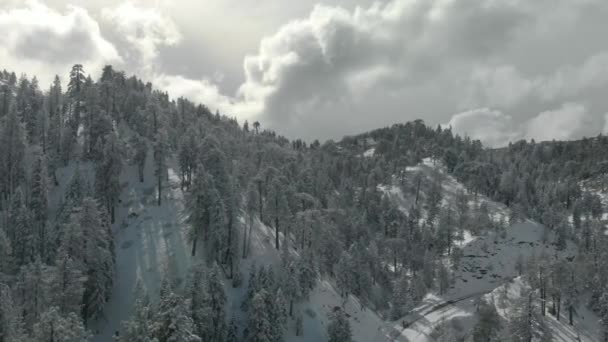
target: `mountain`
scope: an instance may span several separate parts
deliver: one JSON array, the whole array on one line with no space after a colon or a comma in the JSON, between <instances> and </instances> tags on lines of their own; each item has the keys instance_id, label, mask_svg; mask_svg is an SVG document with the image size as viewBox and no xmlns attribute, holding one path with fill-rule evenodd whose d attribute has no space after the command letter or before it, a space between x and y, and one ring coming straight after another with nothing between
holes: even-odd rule
<instances>
[{"instance_id":1,"label":"mountain","mask_svg":"<svg viewBox=\"0 0 608 342\"><path fill-rule=\"evenodd\" d=\"M608 240L606 229L608 138L603 136L574 141L535 142L519 141L499 149L487 149L478 141L456 135L449 128L429 127L419 120L322 143L288 139L262 127L263 122L243 123L183 98L176 99L133 76L105 67L99 80L94 80L75 64L64 87L59 78L44 92L35 79L0 71L0 211L0 341L40 341L52 336L62 341L312 341L548 341L600 341L608 328Z\"/></svg>"}]
</instances>

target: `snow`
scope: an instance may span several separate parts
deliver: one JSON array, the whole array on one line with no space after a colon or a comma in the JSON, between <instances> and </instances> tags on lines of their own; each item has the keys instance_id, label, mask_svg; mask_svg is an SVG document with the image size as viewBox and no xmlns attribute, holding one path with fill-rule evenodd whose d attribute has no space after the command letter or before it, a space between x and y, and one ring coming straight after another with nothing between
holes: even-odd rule
<instances>
[{"instance_id":1,"label":"snow","mask_svg":"<svg viewBox=\"0 0 608 342\"><path fill-rule=\"evenodd\" d=\"M445 295L430 294L407 316L395 322L393 328L400 329L405 321L407 328L402 329L400 335L395 337L396 340L411 341L434 341L431 334L442 322L457 319L464 328L471 328L475 321L473 315L478 299L483 296L492 296L505 286L509 286L509 291L519 296L517 285L520 281L515 266L518 254L526 259L532 255L540 256L544 252L548 257L566 258L574 255L574 246L569 246L563 251L557 251L551 243L543 243L543 236L546 236L543 226L531 221L511 225L507 230L507 235L505 239L498 238L495 243L491 237L480 237L463 246L463 256L460 267L454 272L455 282ZM598 321L592 313L581 306L576 322L582 321L579 331L565 326L565 322L559 322L551 317L550 324L556 335L562 336L558 341L575 341L569 337L581 335L584 341L597 341L590 336L597 336L597 328L592 323ZM549 233L549 242L552 237ZM502 314L507 317L507 312Z\"/></svg>"},{"instance_id":2,"label":"snow","mask_svg":"<svg viewBox=\"0 0 608 342\"><path fill-rule=\"evenodd\" d=\"M375 153L375 148L371 148L369 149L364 152L363 151L363 156L369 158L369 157L373 157Z\"/></svg>"},{"instance_id":3,"label":"snow","mask_svg":"<svg viewBox=\"0 0 608 342\"><path fill-rule=\"evenodd\" d=\"M157 194L152 164L153 157L149 154L145 170L144 183L139 183L136 166L125 165L120 179L123 190L119 206L116 211L116 222L113 227L115 236L116 260L116 275L111 299L105 306L103 319L93 322L90 327L94 334L93 342L110 341L114 333L121 330L121 322L129 318L135 300L133 290L139 279L153 300L158 294L162 278L169 277L176 285L182 284L191 265L190 251L185 232L183 194L179 186L179 180L173 168L169 167L169 183L164 186L164 194L161 207L156 205Z\"/></svg>"},{"instance_id":4,"label":"snow","mask_svg":"<svg viewBox=\"0 0 608 342\"><path fill-rule=\"evenodd\" d=\"M459 242L463 256L460 265L454 274L454 284L443 296L430 292L410 314L396 321L385 321L373 311L364 307L355 297L342 298L330 279L320 279L307 302L296 304L293 311L302 313L304 332L303 336L295 336L292 319L285 335L285 341L322 341L327 339L326 330L330 314L338 307L342 307L350 320L354 341L434 341L435 331L442 323L448 322L463 332L470 330L476 319L474 314L477 301L483 296L493 296L508 283L516 293L518 279L514 264L520 254L524 258L543 253L551 257L570 257L574 253L572 245L559 252L550 243L553 237L542 226L530 220L508 227L505 239L493 235L477 236L465 229L464 240ZM114 227L116 243L117 273L112 297L105 309L105 318L91 324L95 342L109 341L115 331L120 330L121 322L130 316L134 300L133 288L139 278L152 297L157 296L162 277L168 276L177 284L182 284L192 263L185 232L183 195L174 167L169 167L170 185L165 187L162 206L157 207L152 165L146 165L145 183L138 182L136 166L125 166L120 180L124 188ZM239 307L246 292L249 269L254 264L258 266L281 265L280 252L274 248L274 230L256 219L253 226L249 257L239 264L244 277L244 285L234 289L228 280L224 282L228 299L227 318L235 317L242 328L246 324L246 314ZM580 334L583 341L596 341L589 336L596 336L597 324L592 313L582 307L577 310L579 326L574 329L556 321L550 323L560 341L573 341L572 337ZM441 165L426 158L419 166L406 168L406 179L411 180L414 172L421 172L426 179L430 179L435 171L441 172L443 179L444 205L451 203L458 190L465 187L445 172ZM378 187L405 212L415 203L415 195L394 178L392 183ZM480 196L476 200L487 202L493 216L508 215L508 209L503 205ZM81 165L81 174L90 174L89 166ZM63 179L74 170L60 171ZM151 164L151 155L146 162ZM242 227L246 226L241 218Z\"/></svg>"},{"instance_id":5,"label":"snow","mask_svg":"<svg viewBox=\"0 0 608 342\"><path fill-rule=\"evenodd\" d=\"M454 272L453 284L445 294L429 293L409 315L393 322L387 322L387 326L381 330L390 334L390 340L399 341L435 341L438 329L445 322L456 335L467 333L476 322L475 312L477 303L482 296L490 296L509 284L519 282L515 265L519 255L526 261L531 255L539 256L543 254L551 258L572 258L575 254L575 248L571 243L562 251L557 251L552 243L554 236L538 223L527 220L508 227L504 239L491 232L481 236L474 236L470 231L465 229L462 241L456 242L462 251L463 256L459 266ZM412 181L414 173L421 173L424 179L422 193L424 197L424 183L432 179L434 172L439 172L442 179L443 206L453 205L457 192L467 188L447 173L441 164L426 157L418 166L405 168L405 184L401 186L395 176L392 184L379 186L379 189L405 212L415 203L414 185L407 183ZM589 310L581 306L577 311L581 314L576 317L577 330L551 317L549 323L558 341L575 341L577 336L581 335L581 341L597 341L590 336L598 336L597 319ZM496 219L500 217L508 217L509 210L506 206L479 195L476 200L486 202L491 215ZM473 204L476 199L472 198L469 204Z\"/></svg>"},{"instance_id":6,"label":"snow","mask_svg":"<svg viewBox=\"0 0 608 342\"><path fill-rule=\"evenodd\" d=\"M598 317L582 305L576 308L576 316L574 326L570 326L567 322L567 316L563 310L560 322L553 315L549 314L545 315L546 322L551 330L553 337L553 341L562 342L578 341L585 342L598 342L599 330ZM512 315L512 310L520 296L524 283L520 276L512 280L484 296L487 301L495 303L497 311L502 318L506 320Z\"/></svg>"}]
</instances>

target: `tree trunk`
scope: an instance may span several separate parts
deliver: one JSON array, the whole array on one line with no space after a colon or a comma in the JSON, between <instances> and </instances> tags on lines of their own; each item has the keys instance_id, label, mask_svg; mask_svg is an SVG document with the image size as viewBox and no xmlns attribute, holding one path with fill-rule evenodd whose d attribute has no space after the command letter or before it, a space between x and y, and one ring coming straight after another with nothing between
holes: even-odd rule
<instances>
[{"instance_id":1,"label":"tree trunk","mask_svg":"<svg viewBox=\"0 0 608 342\"><path fill-rule=\"evenodd\" d=\"M159 172L158 179L158 206L161 206L161 198L162 180L162 176Z\"/></svg>"},{"instance_id":2,"label":"tree trunk","mask_svg":"<svg viewBox=\"0 0 608 342\"><path fill-rule=\"evenodd\" d=\"M279 220L278 216L279 215L275 216L275 247L278 251L280 247L279 244Z\"/></svg>"},{"instance_id":3,"label":"tree trunk","mask_svg":"<svg viewBox=\"0 0 608 342\"><path fill-rule=\"evenodd\" d=\"M571 305L568 307L569 313L569 325L573 326L573 305Z\"/></svg>"},{"instance_id":4,"label":"tree trunk","mask_svg":"<svg viewBox=\"0 0 608 342\"><path fill-rule=\"evenodd\" d=\"M191 251L191 255L193 258L196 254L196 250L197 242L198 238L196 236L193 240L192 249Z\"/></svg>"},{"instance_id":5,"label":"tree trunk","mask_svg":"<svg viewBox=\"0 0 608 342\"><path fill-rule=\"evenodd\" d=\"M416 192L415 203L417 206L419 198L419 193L421 185L421 178L418 179L418 180Z\"/></svg>"},{"instance_id":6,"label":"tree trunk","mask_svg":"<svg viewBox=\"0 0 608 342\"><path fill-rule=\"evenodd\" d=\"M557 299L557 307L556 316L558 321L560 320L561 308L561 294L558 294Z\"/></svg>"},{"instance_id":7,"label":"tree trunk","mask_svg":"<svg viewBox=\"0 0 608 342\"><path fill-rule=\"evenodd\" d=\"M242 259L246 259L247 251L247 240L248 242L247 226L243 225L244 226L243 233L243 240L242 255ZM251 216L251 212L250 214L247 216Z\"/></svg>"}]
</instances>

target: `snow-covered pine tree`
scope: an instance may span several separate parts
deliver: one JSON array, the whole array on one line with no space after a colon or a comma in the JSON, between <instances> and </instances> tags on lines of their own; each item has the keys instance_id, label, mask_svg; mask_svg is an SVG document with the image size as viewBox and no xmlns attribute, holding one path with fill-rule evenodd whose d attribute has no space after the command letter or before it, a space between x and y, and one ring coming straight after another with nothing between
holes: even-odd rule
<instances>
[{"instance_id":1,"label":"snow-covered pine tree","mask_svg":"<svg viewBox=\"0 0 608 342\"><path fill-rule=\"evenodd\" d=\"M11 106L8 115L2 119L0 127L0 178L1 192L8 196L12 195L25 176L24 164L25 146L23 131L21 124L14 106Z\"/></svg>"},{"instance_id":2,"label":"snow-covered pine tree","mask_svg":"<svg viewBox=\"0 0 608 342\"><path fill-rule=\"evenodd\" d=\"M111 216L111 223L115 222L115 208L118 203L121 190L119 178L122 169L121 148L117 136L113 133L106 135L102 159L96 166L95 181L95 186L97 191L97 195L102 199L105 206Z\"/></svg>"},{"instance_id":3,"label":"snow-covered pine tree","mask_svg":"<svg viewBox=\"0 0 608 342\"><path fill-rule=\"evenodd\" d=\"M12 249L11 242L2 227L0 227L0 274L12 274L14 266L13 255Z\"/></svg>"},{"instance_id":4,"label":"snow-covered pine tree","mask_svg":"<svg viewBox=\"0 0 608 342\"><path fill-rule=\"evenodd\" d=\"M350 323L345 313L342 309L336 309L332 315L330 322L327 327L328 342L352 342L352 332L351 328Z\"/></svg>"},{"instance_id":5,"label":"snow-covered pine tree","mask_svg":"<svg viewBox=\"0 0 608 342\"><path fill-rule=\"evenodd\" d=\"M531 289L523 288L522 291L521 297L515 308L515 312L509 321L512 341L517 342L530 342L535 341L544 342L548 342L552 341L552 335L550 330L546 324L545 319L540 313L540 311L535 302L534 297L534 293Z\"/></svg>"},{"instance_id":6,"label":"snow-covered pine tree","mask_svg":"<svg viewBox=\"0 0 608 342\"><path fill-rule=\"evenodd\" d=\"M189 310L188 302L181 296L175 293L169 281L166 277L161 286L160 297L156 311L155 322L153 325L153 336L160 342L200 342L201 338L195 333L195 328Z\"/></svg>"},{"instance_id":7,"label":"snow-covered pine tree","mask_svg":"<svg viewBox=\"0 0 608 342\"><path fill-rule=\"evenodd\" d=\"M18 308L13 300L11 290L6 284L0 283L0 342L27 342L28 340L24 330L24 325Z\"/></svg>"},{"instance_id":8,"label":"snow-covered pine tree","mask_svg":"<svg viewBox=\"0 0 608 342\"><path fill-rule=\"evenodd\" d=\"M164 129L160 129L158 133L155 135L153 148L154 164L154 174L156 178L157 182L157 205L160 206L161 205L163 181L166 177L167 171L167 157L169 152L169 148L167 140L168 139L166 131Z\"/></svg>"},{"instance_id":9,"label":"snow-covered pine tree","mask_svg":"<svg viewBox=\"0 0 608 342\"><path fill-rule=\"evenodd\" d=\"M208 305L210 310L212 327L212 333L210 341L221 341L225 333L226 327L225 307L227 299L226 295L224 291L224 286L221 278L219 266L215 265L211 269L207 283Z\"/></svg>"},{"instance_id":10,"label":"snow-covered pine tree","mask_svg":"<svg viewBox=\"0 0 608 342\"><path fill-rule=\"evenodd\" d=\"M238 329L238 327L235 318L233 317L230 322L227 330L225 342L239 342Z\"/></svg>"},{"instance_id":11,"label":"snow-covered pine tree","mask_svg":"<svg viewBox=\"0 0 608 342\"><path fill-rule=\"evenodd\" d=\"M407 314L414 304L411 293L411 288L409 278L404 271L399 278L394 282L391 302L392 306L390 315L392 319L398 319L402 317Z\"/></svg>"},{"instance_id":12,"label":"snow-covered pine tree","mask_svg":"<svg viewBox=\"0 0 608 342\"><path fill-rule=\"evenodd\" d=\"M31 211L32 219L32 223L35 228L36 234L36 250L43 260L47 260L45 251L45 247L48 247L49 237L47 231L48 207L48 172L46 166L45 155L39 152L35 164L32 175L31 187L29 199L29 207Z\"/></svg>"},{"instance_id":13,"label":"snow-covered pine tree","mask_svg":"<svg viewBox=\"0 0 608 342\"><path fill-rule=\"evenodd\" d=\"M89 319L98 317L102 312L105 303L109 299L114 277L114 258L110 249L111 245L112 235L108 236L108 231L102 222L97 203L94 199L88 197L83 199L82 208L79 214L80 220L80 226L83 231L83 236L84 240L80 242L84 245L84 257L81 261L85 265L87 280L85 284L85 290L83 298L83 316L86 322Z\"/></svg>"},{"instance_id":14,"label":"snow-covered pine tree","mask_svg":"<svg viewBox=\"0 0 608 342\"><path fill-rule=\"evenodd\" d=\"M20 272L17 277L17 289L16 293L19 293L18 304L23 311L23 315L26 328L30 328L35 323L39 321L44 310L49 307L50 293L50 278L52 274L50 268L42 262L38 256L35 262L22 266Z\"/></svg>"},{"instance_id":15,"label":"snow-covered pine tree","mask_svg":"<svg viewBox=\"0 0 608 342\"><path fill-rule=\"evenodd\" d=\"M144 181L144 170L146 161L147 153L147 144L145 139L140 135L136 134L133 140L134 150L135 150L134 157L134 161L137 167L138 173L139 181L143 183Z\"/></svg>"},{"instance_id":16,"label":"snow-covered pine tree","mask_svg":"<svg viewBox=\"0 0 608 342\"><path fill-rule=\"evenodd\" d=\"M81 268L68 254L67 246L62 246L55 261L55 270L51 285L51 292L54 298L53 303L63 315L73 312L80 316L82 309L83 298L84 290L84 285L86 278L83 274Z\"/></svg>"},{"instance_id":17,"label":"snow-covered pine tree","mask_svg":"<svg viewBox=\"0 0 608 342\"><path fill-rule=\"evenodd\" d=\"M74 313L70 313L64 316L60 312L58 308L54 307L51 307L41 314L40 320L33 326L33 336L35 341L54 342L84 342L89 341L91 335L85 328L79 317Z\"/></svg>"},{"instance_id":18,"label":"snow-covered pine tree","mask_svg":"<svg viewBox=\"0 0 608 342\"><path fill-rule=\"evenodd\" d=\"M133 312L133 314L128 321L122 322L123 332L118 341L125 342L158 342L158 340L153 337L154 326L153 328L154 318L154 312L147 293L140 281L138 281L134 290L136 297Z\"/></svg>"},{"instance_id":19,"label":"snow-covered pine tree","mask_svg":"<svg viewBox=\"0 0 608 342\"><path fill-rule=\"evenodd\" d=\"M479 318L473 329L472 336L473 342L499 342L500 340L498 335L501 329L501 319L493 303L486 301L488 300L481 299L478 308L477 315Z\"/></svg>"},{"instance_id":20,"label":"snow-covered pine tree","mask_svg":"<svg viewBox=\"0 0 608 342\"><path fill-rule=\"evenodd\" d=\"M246 332L245 341L250 342L270 342L274 341L272 322L270 320L265 301L267 294L265 290L260 290L252 299L250 308L248 312L248 320Z\"/></svg>"}]
</instances>

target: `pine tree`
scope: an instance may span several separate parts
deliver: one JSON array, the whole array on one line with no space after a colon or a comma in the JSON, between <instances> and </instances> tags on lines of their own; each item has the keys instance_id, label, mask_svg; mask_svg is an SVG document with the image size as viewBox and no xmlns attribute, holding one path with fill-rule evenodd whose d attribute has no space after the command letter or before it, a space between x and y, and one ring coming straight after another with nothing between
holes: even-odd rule
<instances>
[{"instance_id":1,"label":"pine tree","mask_svg":"<svg viewBox=\"0 0 608 342\"><path fill-rule=\"evenodd\" d=\"M161 130L155 137L154 146L154 173L157 180L158 201L157 202L158 206L162 205L161 204L163 180L166 176L167 171L167 167L166 162L168 153L167 136L165 131Z\"/></svg>"},{"instance_id":2,"label":"pine tree","mask_svg":"<svg viewBox=\"0 0 608 342\"><path fill-rule=\"evenodd\" d=\"M608 289L605 288L602 296L600 299L600 305L599 303L600 310L599 314L600 318L601 334L604 342L608 342Z\"/></svg>"},{"instance_id":3,"label":"pine tree","mask_svg":"<svg viewBox=\"0 0 608 342\"><path fill-rule=\"evenodd\" d=\"M20 305L24 313L24 320L27 328L31 327L34 323L39 321L45 308L47 308L51 297L49 293L49 286L51 273L49 267L42 263L41 259L37 257L36 261L25 266L22 266L19 274L17 278L17 291L20 295Z\"/></svg>"},{"instance_id":4,"label":"pine tree","mask_svg":"<svg viewBox=\"0 0 608 342\"><path fill-rule=\"evenodd\" d=\"M67 93L72 101L70 122L72 126L71 128L72 134L76 134L78 126L80 125L80 118L82 107L82 103L84 90L84 86L86 79L84 72L83 66L80 64L75 64L72 68L69 76L70 80L68 85L68 89Z\"/></svg>"},{"instance_id":5,"label":"pine tree","mask_svg":"<svg viewBox=\"0 0 608 342\"><path fill-rule=\"evenodd\" d=\"M224 288L223 283L220 278L220 272L219 268L216 264L210 271L207 287L209 306L212 319L212 330L211 341L220 341L226 328L225 315L225 305L227 300L226 295L224 292Z\"/></svg>"},{"instance_id":6,"label":"pine tree","mask_svg":"<svg viewBox=\"0 0 608 342\"><path fill-rule=\"evenodd\" d=\"M393 293L391 303L392 304L391 311L391 319L398 319L403 316L407 314L414 304L411 293L411 289L409 279L405 271L395 282L393 286Z\"/></svg>"},{"instance_id":7,"label":"pine tree","mask_svg":"<svg viewBox=\"0 0 608 342\"><path fill-rule=\"evenodd\" d=\"M205 269L202 263L198 263L192 268L187 289L187 295L190 300L190 310L197 334L199 336L204 340L210 340L213 334L212 323L212 315L209 296L207 289L207 284L205 280Z\"/></svg>"},{"instance_id":8,"label":"pine tree","mask_svg":"<svg viewBox=\"0 0 608 342\"><path fill-rule=\"evenodd\" d=\"M147 293L139 280L136 285L135 292L136 297L134 307L134 312L128 321L123 322L123 333L120 337L119 341L126 342L157 342L159 341L152 336L154 317L154 312Z\"/></svg>"},{"instance_id":9,"label":"pine tree","mask_svg":"<svg viewBox=\"0 0 608 342\"><path fill-rule=\"evenodd\" d=\"M32 176L29 207L31 211L34 226L36 227L36 238L37 244L36 249L43 260L46 260L45 246L47 246L48 240L47 228L48 208L48 175L44 155L39 155L35 164Z\"/></svg>"},{"instance_id":10,"label":"pine tree","mask_svg":"<svg viewBox=\"0 0 608 342\"><path fill-rule=\"evenodd\" d=\"M271 217L272 217L275 229L275 247L278 251L280 249L279 238L280 226L284 219L288 216L289 212L289 208L287 203L287 199L284 190L285 185L283 178L275 177L270 185L270 192L267 198L268 203L267 207Z\"/></svg>"},{"instance_id":11,"label":"pine tree","mask_svg":"<svg viewBox=\"0 0 608 342\"><path fill-rule=\"evenodd\" d=\"M14 107L11 107L7 116L3 120L0 126L0 174L1 178L0 183L2 187L1 191L6 195L11 195L25 177L24 164L25 146L22 127Z\"/></svg>"},{"instance_id":12,"label":"pine tree","mask_svg":"<svg viewBox=\"0 0 608 342\"><path fill-rule=\"evenodd\" d=\"M255 213L258 209L258 203L260 202L258 190L255 183L253 182L248 184L245 201L245 211L247 215L247 225L243 225L244 229L249 230L244 232L243 237L243 250L242 257L246 258L249 252L249 249L254 221Z\"/></svg>"},{"instance_id":13,"label":"pine tree","mask_svg":"<svg viewBox=\"0 0 608 342\"><path fill-rule=\"evenodd\" d=\"M0 342L27 342L23 322L14 301L13 300L11 290L7 285L0 283Z\"/></svg>"},{"instance_id":14,"label":"pine tree","mask_svg":"<svg viewBox=\"0 0 608 342\"><path fill-rule=\"evenodd\" d=\"M14 266L13 261L13 253L11 245L11 242L2 227L0 227L0 274L4 273L5 274L11 274Z\"/></svg>"},{"instance_id":15,"label":"pine tree","mask_svg":"<svg viewBox=\"0 0 608 342\"><path fill-rule=\"evenodd\" d=\"M350 323L346 315L342 309L337 309L333 314L327 328L328 338L328 342L352 342L352 333Z\"/></svg>"},{"instance_id":16,"label":"pine tree","mask_svg":"<svg viewBox=\"0 0 608 342\"><path fill-rule=\"evenodd\" d=\"M294 302L299 300L302 296L299 281L299 271L294 261L290 259L284 261L283 266L284 264L284 275L282 287L284 289L286 298L289 303L289 308L288 312L290 317L294 316L293 315L293 310Z\"/></svg>"},{"instance_id":17,"label":"pine tree","mask_svg":"<svg viewBox=\"0 0 608 342\"><path fill-rule=\"evenodd\" d=\"M122 169L121 150L116 134L110 134L106 137L106 141L103 150L103 154L101 162L96 165L95 184L98 196L102 198L106 208L111 216L111 223L115 223L115 208L118 202L121 191L119 177Z\"/></svg>"},{"instance_id":18,"label":"pine tree","mask_svg":"<svg viewBox=\"0 0 608 342\"><path fill-rule=\"evenodd\" d=\"M42 342L84 342L89 341L90 335L86 330L82 322L76 314L72 313L65 316L61 315L59 311L56 307L51 307L41 315L40 319L41 320L34 325L33 330L34 340Z\"/></svg>"},{"instance_id":19,"label":"pine tree","mask_svg":"<svg viewBox=\"0 0 608 342\"><path fill-rule=\"evenodd\" d=\"M189 306L186 300L182 297L174 292L168 281L165 277L161 286L161 291L153 331L154 337L160 342L197 342L201 341L200 337L194 333L195 328L189 310Z\"/></svg>"},{"instance_id":20,"label":"pine tree","mask_svg":"<svg viewBox=\"0 0 608 342\"><path fill-rule=\"evenodd\" d=\"M552 340L551 332L544 320L545 319L540 313L534 301L534 293L528 289L524 289L523 294L522 292L520 303L517 304L516 311L510 322L510 329L513 342L530 342L535 341L548 342Z\"/></svg>"},{"instance_id":21,"label":"pine tree","mask_svg":"<svg viewBox=\"0 0 608 342\"><path fill-rule=\"evenodd\" d=\"M137 166L139 181L143 183L144 181L144 170L146 161L147 153L147 144L144 138L140 135L136 135L134 139L134 145L135 151L134 160Z\"/></svg>"},{"instance_id":22,"label":"pine tree","mask_svg":"<svg viewBox=\"0 0 608 342\"><path fill-rule=\"evenodd\" d=\"M274 342L272 323L269 318L265 302L265 298L267 294L263 289L253 297L249 311L249 317L247 325L247 334L244 341L251 342Z\"/></svg>"},{"instance_id":23,"label":"pine tree","mask_svg":"<svg viewBox=\"0 0 608 342\"><path fill-rule=\"evenodd\" d=\"M473 337L473 342L498 342L499 340L498 334L499 334L501 327L500 317L493 303L490 303L482 299L479 305L477 314L479 318L478 322L474 326L472 335Z\"/></svg>"},{"instance_id":24,"label":"pine tree","mask_svg":"<svg viewBox=\"0 0 608 342\"><path fill-rule=\"evenodd\" d=\"M104 305L109 298L113 283L114 275L114 260L110 243L112 236L108 236L108 231L103 225L96 201L90 198L85 198L82 204L82 208L79 214L79 223L83 230L83 237L84 253L82 261L87 269L86 274L87 278L83 301L83 316L85 320L98 317L102 312Z\"/></svg>"},{"instance_id":25,"label":"pine tree","mask_svg":"<svg viewBox=\"0 0 608 342\"><path fill-rule=\"evenodd\" d=\"M53 301L58 308L61 314L73 313L80 314L83 301L84 285L86 279L83 275L81 268L68 254L67 248L62 248L59 252L55 263L56 267L55 272L51 286L51 290L54 297Z\"/></svg>"}]
</instances>

